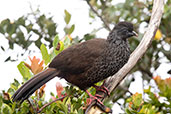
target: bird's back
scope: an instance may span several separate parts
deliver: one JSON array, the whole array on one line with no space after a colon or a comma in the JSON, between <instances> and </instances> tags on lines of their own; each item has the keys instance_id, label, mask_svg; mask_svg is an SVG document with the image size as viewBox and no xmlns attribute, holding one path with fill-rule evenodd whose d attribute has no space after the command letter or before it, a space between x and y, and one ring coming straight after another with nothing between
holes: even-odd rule
<instances>
[{"instance_id":1,"label":"bird's back","mask_svg":"<svg viewBox=\"0 0 171 114\"><path fill-rule=\"evenodd\" d=\"M61 76L60 74L59 77L63 77L63 78L68 75L66 74L73 75L77 75L82 73L86 71L90 68L91 68L94 62L98 57L102 55L102 53L105 48L107 44L106 43L106 39L91 39L93 40L89 40L85 42L84 42L71 46L68 48L64 50L59 54L55 57L49 65L50 68L55 68L59 71L61 72Z\"/></svg>"}]
</instances>

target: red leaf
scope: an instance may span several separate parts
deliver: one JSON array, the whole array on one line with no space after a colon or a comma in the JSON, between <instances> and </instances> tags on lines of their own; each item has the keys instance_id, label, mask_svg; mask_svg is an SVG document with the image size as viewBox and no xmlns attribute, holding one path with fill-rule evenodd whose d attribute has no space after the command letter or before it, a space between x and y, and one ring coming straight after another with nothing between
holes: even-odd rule
<instances>
[{"instance_id":1,"label":"red leaf","mask_svg":"<svg viewBox=\"0 0 171 114\"><path fill-rule=\"evenodd\" d=\"M57 95L58 97L62 97L61 92L64 90L62 84L59 82L57 82L56 85L56 89Z\"/></svg>"},{"instance_id":2,"label":"red leaf","mask_svg":"<svg viewBox=\"0 0 171 114\"><path fill-rule=\"evenodd\" d=\"M26 63L24 64L34 73L32 74L36 74L42 71L43 71L43 67L44 61L40 61L40 60L38 57L37 59L35 55L31 60L30 56L29 58L31 62L31 65L30 65Z\"/></svg>"}]
</instances>

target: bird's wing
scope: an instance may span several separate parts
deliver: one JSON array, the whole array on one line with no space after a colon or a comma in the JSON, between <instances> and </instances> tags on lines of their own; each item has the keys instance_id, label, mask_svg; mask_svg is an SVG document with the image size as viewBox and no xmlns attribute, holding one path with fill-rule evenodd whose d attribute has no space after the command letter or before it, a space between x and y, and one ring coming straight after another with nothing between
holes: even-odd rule
<instances>
[{"instance_id":1,"label":"bird's wing","mask_svg":"<svg viewBox=\"0 0 171 114\"><path fill-rule=\"evenodd\" d=\"M49 66L51 69L51 67L63 72L67 74L67 73L72 74L78 74L83 72L91 67L96 59L97 58L102 54L102 52L106 45L106 40L104 39L93 39L85 42L74 45L66 49L56 56L52 61Z\"/></svg>"}]
</instances>

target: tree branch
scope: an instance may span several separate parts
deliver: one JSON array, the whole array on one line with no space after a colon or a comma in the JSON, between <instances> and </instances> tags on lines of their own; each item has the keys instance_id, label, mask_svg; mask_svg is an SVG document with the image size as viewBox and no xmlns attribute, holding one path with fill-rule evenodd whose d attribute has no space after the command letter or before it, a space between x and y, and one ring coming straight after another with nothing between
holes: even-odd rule
<instances>
[{"instance_id":1,"label":"tree branch","mask_svg":"<svg viewBox=\"0 0 171 114\"><path fill-rule=\"evenodd\" d=\"M136 64L138 61L144 54L150 45L156 32L156 31L158 28L159 27L162 16L162 15L164 8L164 0L154 0L153 2L153 6L151 18L146 32L145 33L139 45L138 46L131 55L131 56L128 61L116 74L111 77L110 77L106 80L105 87L107 87L108 88L110 92L114 91L120 83L126 76L129 72ZM105 98L106 97L103 93L102 96L103 94ZM93 113L88 113L91 114ZM94 112L93 114L95 114Z\"/></svg>"},{"instance_id":2,"label":"tree branch","mask_svg":"<svg viewBox=\"0 0 171 114\"><path fill-rule=\"evenodd\" d=\"M61 97L50 102L41 107L38 112L39 113L46 107L57 101L64 99L67 95L62 97Z\"/></svg>"},{"instance_id":3,"label":"tree branch","mask_svg":"<svg viewBox=\"0 0 171 114\"><path fill-rule=\"evenodd\" d=\"M103 18L93 7L90 3L89 0L86 0L87 3L93 12L100 18L103 23L104 23L106 29L107 28L110 32L111 30L107 23Z\"/></svg>"}]
</instances>

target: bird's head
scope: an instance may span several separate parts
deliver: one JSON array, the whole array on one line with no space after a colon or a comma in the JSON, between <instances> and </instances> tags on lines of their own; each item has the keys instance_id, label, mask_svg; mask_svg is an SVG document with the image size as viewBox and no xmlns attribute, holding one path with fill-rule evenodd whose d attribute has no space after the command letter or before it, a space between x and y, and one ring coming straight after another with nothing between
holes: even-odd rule
<instances>
[{"instance_id":1,"label":"bird's head","mask_svg":"<svg viewBox=\"0 0 171 114\"><path fill-rule=\"evenodd\" d=\"M133 26L133 24L128 22L120 22L117 24L116 25L113 30L114 33L118 35L117 36L125 40L125 39L129 38L133 36L138 36L138 34L134 31Z\"/></svg>"}]
</instances>

